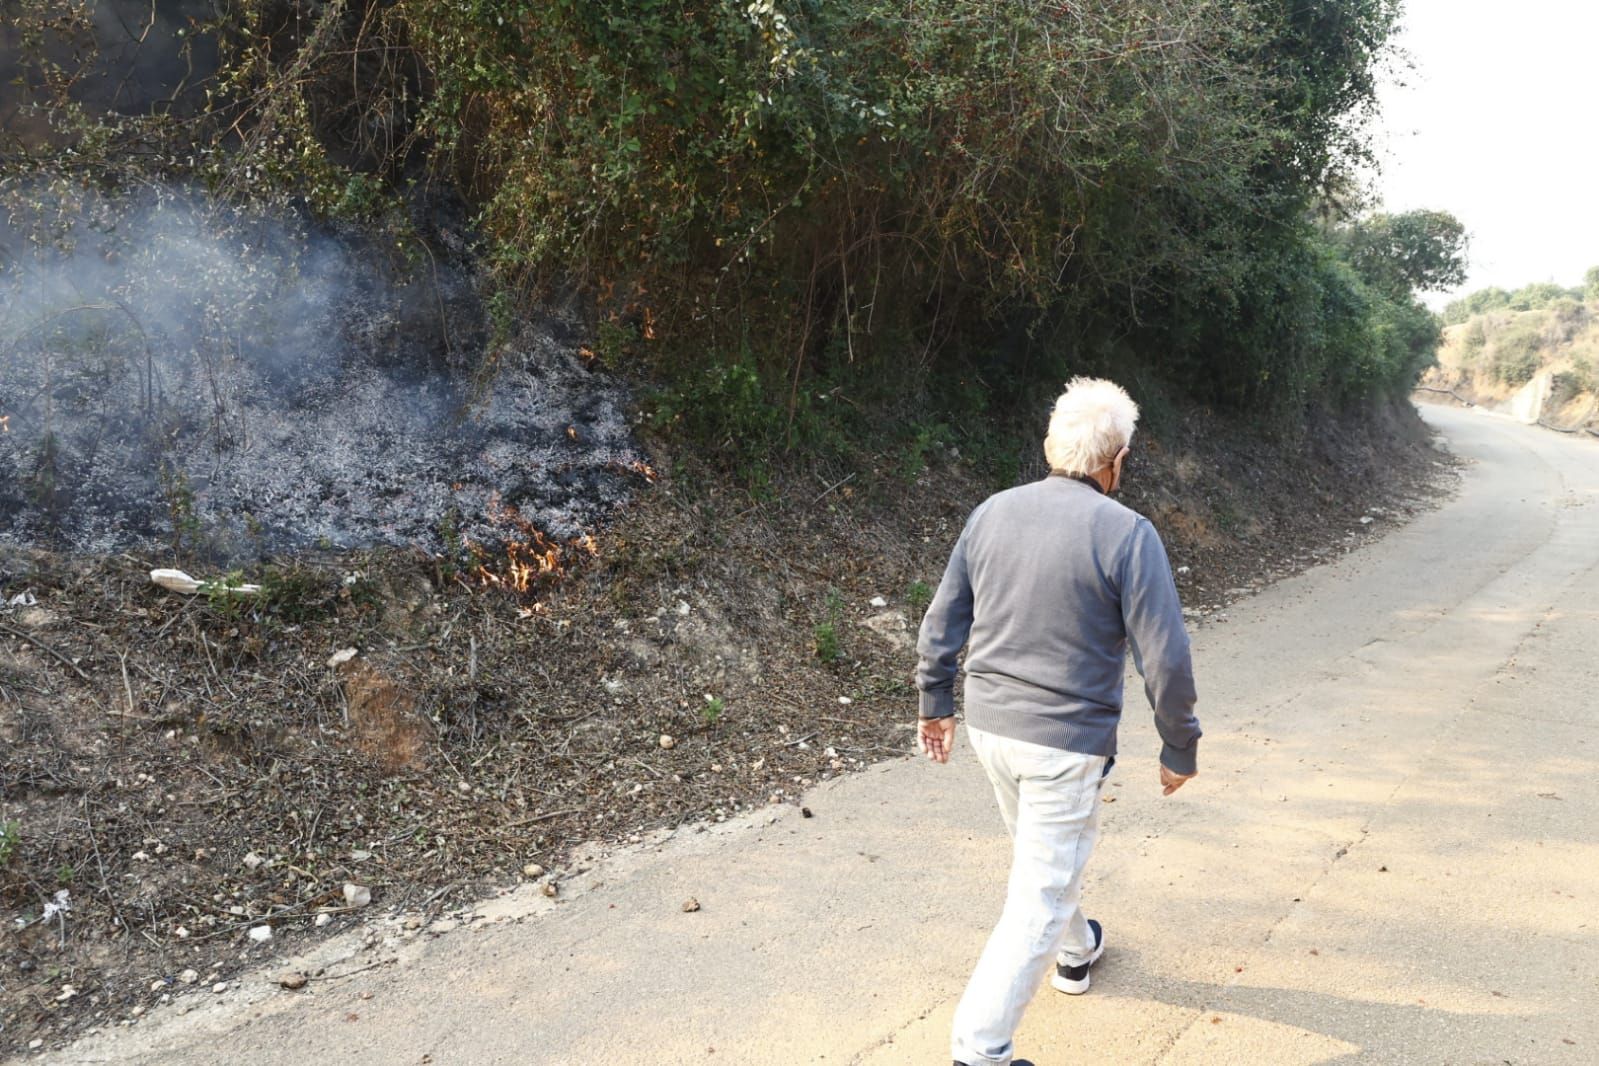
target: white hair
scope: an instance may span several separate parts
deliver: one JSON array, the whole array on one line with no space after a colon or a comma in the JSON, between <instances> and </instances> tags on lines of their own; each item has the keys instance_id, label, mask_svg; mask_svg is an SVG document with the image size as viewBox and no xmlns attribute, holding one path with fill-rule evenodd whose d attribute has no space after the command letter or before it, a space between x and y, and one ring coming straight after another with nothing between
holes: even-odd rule
<instances>
[{"instance_id":1,"label":"white hair","mask_svg":"<svg viewBox=\"0 0 1599 1066\"><path fill-rule=\"evenodd\" d=\"M1055 404L1044 445L1045 454L1052 470L1078 475L1092 474L1110 464L1118 452L1130 443L1139 414L1139 408L1123 388L1109 380L1079 377L1071 380Z\"/></svg>"}]
</instances>

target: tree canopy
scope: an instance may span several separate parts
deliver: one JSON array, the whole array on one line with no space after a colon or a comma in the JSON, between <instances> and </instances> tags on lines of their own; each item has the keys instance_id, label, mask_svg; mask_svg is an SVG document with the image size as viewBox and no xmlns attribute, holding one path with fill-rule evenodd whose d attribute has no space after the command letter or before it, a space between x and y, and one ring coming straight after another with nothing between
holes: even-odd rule
<instances>
[{"instance_id":1,"label":"tree canopy","mask_svg":"<svg viewBox=\"0 0 1599 1066\"><path fill-rule=\"evenodd\" d=\"M1437 210L1357 218L1339 209L1369 153L1366 128L1400 0L1083 0L356 0L342 5L248 0L190 31L213 45L218 70L184 121L116 114L90 125L57 95L58 133L82 161L86 144L121 158L157 158L227 196L296 195L323 216L375 219L419 182L457 190L474 212L502 314L554 295L579 294L613 354L648 361L713 405L783 413L751 426L789 430L817 385L846 383L868 401L1006 403L1067 372L1090 370L1159 381L1202 402L1295 414L1310 402L1348 402L1408 386L1436 343L1436 330L1413 294L1459 282L1465 239L1458 222ZM25 0L39 38L70 34L40 0ZM38 86L71 81L56 68Z\"/></svg>"},{"instance_id":2,"label":"tree canopy","mask_svg":"<svg viewBox=\"0 0 1599 1066\"><path fill-rule=\"evenodd\" d=\"M1586 272L1583 285L1568 287L1550 281L1532 282L1513 291L1490 285L1446 304L1441 318L1448 326L1467 322L1473 316L1497 311L1518 312L1540 310L1568 302L1599 301L1599 267L1593 267Z\"/></svg>"}]
</instances>

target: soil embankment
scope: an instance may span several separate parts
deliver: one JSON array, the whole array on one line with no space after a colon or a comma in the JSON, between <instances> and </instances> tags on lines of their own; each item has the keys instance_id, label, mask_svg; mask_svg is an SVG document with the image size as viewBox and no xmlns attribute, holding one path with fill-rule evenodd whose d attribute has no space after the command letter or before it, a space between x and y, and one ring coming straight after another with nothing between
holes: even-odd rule
<instances>
[{"instance_id":1,"label":"soil embankment","mask_svg":"<svg viewBox=\"0 0 1599 1066\"><path fill-rule=\"evenodd\" d=\"M990 490L949 455L913 473L886 462L850 475L790 470L763 503L658 444L652 461L665 472L598 537L593 559L522 597L416 550L349 553L280 561L244 575L270 591L259 601L218 593L185 599L150 585L147 571L171 561L148 552L78 557L9 548L0 559L0 732L7 746L3 790L10 843L0 879L10 920L1 931L6 1052L133 1018L381 912L429 916L530 879L559 899L577 844L620 844L654 830L794 801L806 787L908 750L914 628L966 512ZM1230 600L1362 543L1433 501L1449 467L1407 407L1356 423L1327 422L1291 448L1194 414L1168 434L1140 436L1127 496L1165 535L1195 625L1225 624ZM371 890L371 905L353 905L345 884Z\"/></svg>"}]
</instances>

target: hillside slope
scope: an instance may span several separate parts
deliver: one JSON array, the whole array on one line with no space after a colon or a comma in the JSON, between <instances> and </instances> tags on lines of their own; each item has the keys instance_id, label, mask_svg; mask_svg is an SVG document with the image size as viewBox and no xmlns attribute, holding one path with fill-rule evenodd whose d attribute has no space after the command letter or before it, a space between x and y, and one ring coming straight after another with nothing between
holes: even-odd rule
<instances>
[{"instance_id":1,"label":"hillside slope","mask_svg":"<svg viewBox=\"0 0 1599 1066\"><path fill-rule=\"evenodd\" d=\"M1527 423L1538 422L1561 430L1578 429L1599 430L1599 304L1565 297L1528 310L1500 309L1476 313L1445 330L1445 341L1438 351L1438 364L1423 377L1422 388L1447 390L1464 399L1500 411Z\"/></svg>"}]
</instances>

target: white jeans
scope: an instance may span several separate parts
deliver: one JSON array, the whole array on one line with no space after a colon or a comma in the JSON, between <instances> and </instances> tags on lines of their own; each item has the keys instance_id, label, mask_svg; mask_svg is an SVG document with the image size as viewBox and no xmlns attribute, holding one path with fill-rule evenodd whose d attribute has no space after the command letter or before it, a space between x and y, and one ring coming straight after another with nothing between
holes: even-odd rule
<instances>
[{"instance_id":1,"label":"white jeans","mask_svg":"<svg viewBox=\"0 0 1599 1066\"><path fill-rule=\"evenodd\" d=\"M1055 958L1069 966L1086 963L1094 948L1093 937L1079 906L1082 870L1097 840L1100 792L1108 757L1074 753L995 735L967 727L972 749L986 771L1015 847L1004 909L986 945L954 1015L952 1057L971 1066L1008 1066L1013 1056L1013 1036L1022 1015Z\"/></svg>"}]
</instances>

